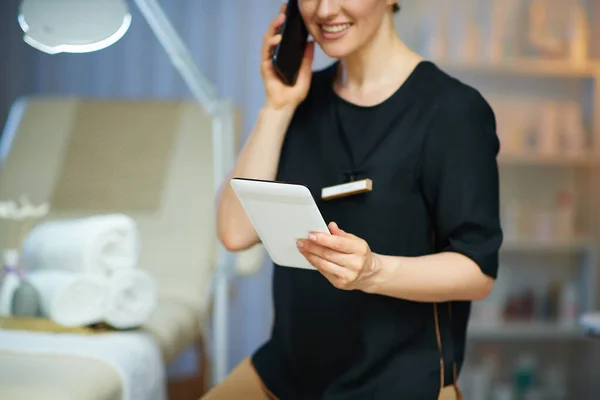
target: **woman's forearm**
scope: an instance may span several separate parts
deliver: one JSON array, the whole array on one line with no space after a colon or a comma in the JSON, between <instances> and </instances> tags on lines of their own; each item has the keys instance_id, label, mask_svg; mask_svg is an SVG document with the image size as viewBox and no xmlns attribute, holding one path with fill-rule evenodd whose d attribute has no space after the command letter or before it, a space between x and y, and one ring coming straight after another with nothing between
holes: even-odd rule
<instances>
[{"instance_id":1,"label":"woman's forearm","mask_svg":"<svg viewBox=\"0 0 600 400\"><path fill-rule=\"evenodd\" d=\"M388 256L376 254L374 260L377 264L377 271L372 277L367 292L420 302L432 302L480 300L488 296L494 283L494 279L484 274L476 263L469 258L461 254L449 252L417 257L404 257Z\"/></svg>"},{"instance_id":2,"label":"woman's forearm","mask_svg":"<svg viewBox=\"0 0 600 400\"><path fill-rule=\"evenodd\" d=\"M254 128L247 140L238 158L231 176L267 180L274 180L280 156L281 147L294 112L293 107L276 109L264 106L260 111ZM222 185L218 198L217 226L219 238L226 248L231 251L243 250L258 242L259 238L227 180Z\"/></svg>"}]
</instances>

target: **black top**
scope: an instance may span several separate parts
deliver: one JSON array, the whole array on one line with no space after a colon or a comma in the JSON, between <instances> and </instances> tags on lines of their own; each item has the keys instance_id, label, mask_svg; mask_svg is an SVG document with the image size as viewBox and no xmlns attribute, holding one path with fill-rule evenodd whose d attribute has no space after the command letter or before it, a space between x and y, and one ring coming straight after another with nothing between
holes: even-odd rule
<instances>
[{"instance_id":1,"label":"black top","mask_svg":"<svg viewBox=\"0 0 600 400\"><path fill-rule=\"evenodd\" d=\"M485 274L496 278L502 234L499 218L499 183L496 157L499 149L494 113L479 92L444 73L432 62L422 61L396 93L375 107L359 107L343 100L332 90L337 63L314 74L308 97L297 109L285 138L276 180L304 184L310 189L326 221L335 221L342 229L366 240L374 253L395 256L420 256L445 251L459 252L474 260ZM255 368L269 390L280 399L352 399L387 400L391 399L434 400L440 388L440 356L436 339L433 304L407 301L390 297L337 289L317 271L276 266L273 278L275 317L271 338L251 357ZM438 305L446 385L452 382L452 364L462 365L465 349L465 333L470 310L470 302L453 302L451 316L447 304ZM321 200L320 188L345 182L351 177L373 179L373 192L332 200Z\"/></svg>"}]
</instances>

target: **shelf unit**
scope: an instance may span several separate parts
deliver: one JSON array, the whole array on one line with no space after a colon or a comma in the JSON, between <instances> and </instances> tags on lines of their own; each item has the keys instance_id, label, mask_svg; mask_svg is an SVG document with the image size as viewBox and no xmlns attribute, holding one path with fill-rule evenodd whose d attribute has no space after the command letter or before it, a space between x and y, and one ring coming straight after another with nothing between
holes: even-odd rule
<instances>
[{"instance_id":1,"label":"shelf unit","mask_svg":"<svg viewBox=\"0 0 600 400\"><path fill-rule=\"evenodd\" d=\"M600 1L579 0L556 5L546 14L529 2L518 0L424 0L407 4L398 16L398 31L410 46L452 76L476 88L490 103L496 113L501 150L498 160L501 182L501 204L505 239L501 252L499 277L491 296L492 302L474 302L469 327L466 359L461 378L466 398L490 398L496 388L515 388L512 378L521 361L535 359L535 378L541 378L555 367L563 368L568 394L564 398L596 398L588 395L600 387L589 380L590 365L597 366L600 355L577 323L567 324L557 316L555 297L545 296L546 283L561 279L577 287L581 312L600 307L596 302L597 278L597 246L600 242L600 130L600 26ZM550 12L566 14L574 10L581 17L580 4L587 9L589 62L570 61L585 58L568 44L578 35L561 36L560 16L549 16ZM565 192L575 195L574 230L564 229L565 208L556 208L558 199L564 199ZM533 285L536 299L543 298L535 312L531 313L531 291L525 297L511 295ZM585 151L566 152L563 143L572 144L574 148L581 143L580 136L568 134L583 132L586 136ZM564 38L566 47L549 49L548 42L555 44ZM559 40L542 42L531 35L542 32L541 37ZM498 367L495 371L486 370L491 358ZM533 57L554 52L554 59ZM560 127L549 122L558 113ZM548 228L550 219L562 229ZM561 146L547 146L552 138ZM538 31L542 21L553 21ZM514 299L529 299L526 306ZM577 117L584 127L572 123ZM559 51L564 55L564 60L557 59ZM487 393L482 395L482 386L486 386Z\"/></svg>"},{"instance_id":2,"label":"shelf unit","mask_svg":"<svg viewBox=\"0 0 600 400\"><path fill-rule=\"evenodd\" d=\"M547 156L543 155L532 156L531 154L524 153L520 154L501 154L498 160L500 166L529 166L552 167L596 167L600 166L600 158L594 156L594 154L586 154L582 156L556 155Z\"/></svg>"},{"instance_id":3,"label":"shelf unit","mask_svg":"<svg viewBox=\"0 0 600 400\"><path fill-rule=\"evenodd\" d=\"M496 341L521 340L525 339L530 340L585 340L586 338L582 328L570 326L561 326L560 324L536 322L532 323L528 322L522 322L520 323L511 323L495 326L485 326L471 325L468 331L469 339L475 341Z\"/></svg>"},{"instance_id":4,"label":"shelf unit","mask_svg":"<svg viewBox=\"0 0 600 400\"><path fill-rule=\"evenodd\" d=\"M514 59L498 63L452 62L440 60L435 63L446 72L478 87L481 82L490 79L501 79L505 81L519 78L530 80L578 81L587 83L592 107L588 112L591 140L594 147L588 154L574 156L561 154L548 155L536 154L501 154L499 161L504 165L519 165L594 166L600 164L600 106L598 98L600 91L600 61L591 61L581 64L576 64L568 61L523 59Z\"/></svg>"},{"instance_id":5,"label":"shelf unit","mask_svg":"<svg viewBox=\"0 0 600 400\"><path fill-rule=\"evenodd\" d=\"M587 130L590 146L580 155L570 155L559 152L548 155L535 152L501 152L498 158L501 180L527 180L530 186L540 185L540 191L549 181L565 179L574 184L579 196L587 200L578 205L578 228L572 236L540 238L527 235L506 237L501 250L501 275L506 263L515 262L519 270L518 274L529 272L528 260L541 265L535 271L543 276L552 273L543 271L544 260L569 260L559 266L560 273L575 276L578 289L579 314L593 310L596 305L596 291L598 286L597 261L597 245L599 238L600 214L597 210L600 188L597 177L600 169L600 65L596 63L577 66L565 62L525 60L515 60L496 65L467 63L436 62L442 69L461 80L474 86L487 97L485 83L501 84L518 80L532 87L536 84L552 86L558 81L567 88L577 85L587 88L588 98L580 100L587 103ZM583 328L576 324L564 324L559 321L548 322L543 320L505 321L500 317L489 322L472 319L468 329L468 359L477 360L477 355L500 350L504 355L505 361L518 359L519 354L534 352L542 358L550 356L556 364L557 357L568 370L579 371L569 374L570 392L580 394L590 390L591 383L577 378L589 365L595 363L593 350ZM516 184L509 196L517 197L522 194L515 190ZM542 177L539 182L532 178L536 173ZM529 275L522 280L532 279Z\"/></svg>"},{"instance_id":6,"label":"shelf unit","mask_svg":"<svg viewBox=\"0 0 600 400\"><path fill-rule=\"evenodd\" d=\"M578 64L566 61L530 59L515 59L513 60L506 60L500 63L489 63L485 62L479 63L470 62L466 63L458 62L439 61L437 64L443 69L450 72L478 74L511 75L517 75L533 77L581 79L598 79L600 68L600 63L593 61L583 64Z\"/></svg>"},{"instance_id":7,"label":"shelf unit","mask_svg":"<svg viewBox=\"0 0 600 400\"><path fill-rule=\"evenodd\" d=\"M502 254L519 252L522 253L563 253L567 252L574 253L580 253L593 250L594 246L594 238L581 236L563 239L559 238L555 239L539 239L523 237L524 238L506 238L501 249Z\"/></svg>"},{"instance_id":8,"label":"shelf unit","mask_svg":"<svg viewBox=\"0 0 600 400\"><path fill-rule=\"evenodd\" d=\"M593 147L581 155L552 154L548 155L526 152L501 152L498 159L501 176L512 175L509 179L518 179L523 169L549 171L569 171L575 175L588 174L600 166L599 145L600 122L598 118L600 111L596 99L600 86L600 63L588 63L584 65L575 65L568 62L524 59L506 61L500 64L447 62L441 61L435 62L446 72L480 89L481 82L500 79L505 82L512 79L572 80L585 81L591 86L593 95L593 108L589 134ZM579 255L580 291L580 304L582 312L594 307L596 279L595 232L585 232L581 235L565 238L538 239L530 237L506 237L502 249L502 255L511 254L519 254L527 256L542 254L548 256L564 253ZM500 339L508 337L515 339L534 339L542 337L554 337L564 339L579 338L582 334L578 327L559 327L542 323L518 324L516 328L510 323L487 327L474 327L470 339Z\"/></svg>"}]
</instances>

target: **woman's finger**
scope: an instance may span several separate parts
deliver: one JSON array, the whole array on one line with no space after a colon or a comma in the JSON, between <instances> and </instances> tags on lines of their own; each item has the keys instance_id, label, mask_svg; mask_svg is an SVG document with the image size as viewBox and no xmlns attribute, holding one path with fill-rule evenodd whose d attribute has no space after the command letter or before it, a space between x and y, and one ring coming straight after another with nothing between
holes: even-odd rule
<instances>
[{"instance_id":1,"label":"woman's finger","mask_svg":"<svg viewBox=\"0 0 600 400\"><path fill-rule=\"evenodd\" d=\"M350 233L346 232L340 228L339 227L336 222L330 222L329 227L332 234L346 237L359 239L358 237Z\"/></svg>"},{"instance_id":2,"label":"woman's finger","mask_svg":"<svg viewBox=\"0 0 600 400\"><path fill-rule=\"evenodd\" d=\"M275 49L276 46L280 43L282 38L281 34L276 34L276 35L270 38L269 41L269 50L268 59L270 60L273 56Z\"/></svg>"},{"instance_id":3,"label":"woman's finger","mask_svg":"<svg viewBox=\"0 0 600 400\"><path fill-rule=\"evenodd\" d=\"M309 235L309 242L315 243L321 246L329 248L335 250L339 252L350 254L359 253L362 248L362 240L343 236L325 234L318 232Z\"/></svg>"},{"instance_id":4,"label":"woman's finger","mask_svg":"<svg viewBox=\"0 0 600 400\"><path fill-rule=\"evenodd\" d=\"M309 262L318 270L324 274L328 274L337 277L340 281L345 282L350 282L353 280L351 271L332 262L322 258L312 253L306 253L302 253Z\"/></svg>"},{"instance_id":5,"label":"woman's finger","mask_svg":"<svg viewBox=\"0 0 600 400\"><path fill-rule=\"evenodd\" d=\"M262 52L262 59L264 60L270 58L270 53L273 46L271 43L272 38L278 34L279 34L280 28L283 23L285 19L285 13L280 13L272 22L266 32L263 38Z\"/></svg>"},{"instance_id":6,"label":"woman's finger","mask_svg":"<svg viewBox=\"0 0 600 400\"><path fill-rule=\"evenodd\" d=\"M300 68L300 73L298 78L301 80L304 79L304 80L309 79L312 74L312 66L314 58L314 51L315 41L309 41L306 46Z\"/></svg>"},{"instance_id":7,"label":"woman's finger","mask_svg":"<svg viewBox=\"0 0 600 400\"><path fill-rule=\"evenodd\" d=\"M332 221L333 222L330 222L328 226L330 230L331 234L336 235L341 235L343 232L339 227L336 222Z\"/></svg>"},{"instance_id":8,"label":"woman's finger","mask_svg":"<svg viewBox=\"0 0 600 400\"><path fill-rule=\"evenodd\" d=\"M322 246L309 240L298 240L298 247L301 251L319 256L320 258L324 259L341 266L354 269L353 260L355 257L353 254L349 253L340 252L334 249L327 247Z\"/></svg>"},{"instance_id":9,"label":"woman's finger","mask_svg":"<svg viewBox=\"0 0 600 400\"><path fill-rule=\"evenodd\" d=\"M282 35L278 33L276 34L270 38L269 37L268 44L271 46L276 46L281 41L282 37Z\"/></svg>"}]
</instances>

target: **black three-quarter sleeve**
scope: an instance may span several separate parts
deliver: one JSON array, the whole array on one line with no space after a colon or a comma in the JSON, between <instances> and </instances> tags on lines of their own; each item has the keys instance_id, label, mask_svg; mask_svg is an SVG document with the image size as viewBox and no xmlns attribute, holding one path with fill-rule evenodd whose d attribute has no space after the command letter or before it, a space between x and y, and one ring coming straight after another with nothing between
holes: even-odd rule
<instances>
[{"instance_id":1,"label":"black three-quarter sleeve","mask_svg":"<svg viewBox=\"0 0 600 400\"><path fill-rule=\"evenodd\" d=\"M500 222L499 199L499 176L497 160L499 145L494 114L492 109L480 94L474 90L459 90L446 96L437 105L433 121L424 146L422 161L421 180L422 189L432 220L436 242L436 251L460 253L472 259L486 275L496 279L498 271L498 254L503 238Z\"/></svg>"}]
</instances>

